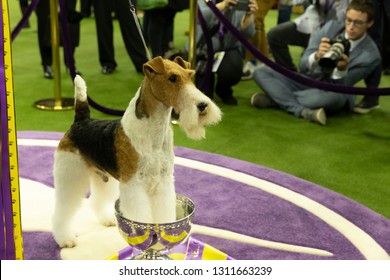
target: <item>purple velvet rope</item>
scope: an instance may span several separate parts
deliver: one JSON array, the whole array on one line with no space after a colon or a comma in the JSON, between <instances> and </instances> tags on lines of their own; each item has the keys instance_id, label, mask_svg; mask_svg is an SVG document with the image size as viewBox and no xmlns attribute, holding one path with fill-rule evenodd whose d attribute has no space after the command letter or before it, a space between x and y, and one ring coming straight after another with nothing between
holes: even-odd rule
<instances>
[{"instance_id":1,"label":"purple velvet rope","mask_svg":"<svg viewBox=\"0 0 390 280\"><path fill-rule=\"evenodd\" d=\"M200 23L203 33L205 40L205 41L207 48L207 62L204 77L200 86L199 87L200 90L205 90L205 87L209 85L210 76L212 73L212 69L214 58L214 53L212 39L211 34L206 22L200 9L198 11L198 19Z\"/></svg>"},{"instance_id":2,"label":"purple velvet rope","mask_svg":"<svg viewBox=\"0 0 390 280\"><path fill-rule=\"evenodd\" d=\"M247 41L247 40L231 23L218 9L212 1L207 1L206 3L212 11L219 19L224 25L255 57L276 71L284 75L293 80L314 88L319 88L342 93L355 95L359 94L384 95L390 95L390 88L363 88L339 85L334 84L316 80L310 78L298 73L291 71L284 67L272 61L262 54L260 51Z\"/></svg>"},{"instance_id":3,"label":"purple velvet rope","mask_svg":"<svg viewBox=\"0 0 390 280\"><path fill-rule=\"evenodd\" d=\"M62 28L61 27L63 41L63 45L66 63L69 69L71 78L73 82L76 75L75 70L75 61L74 61L71 49L70 39L70 35L67 18L67 11L64 0L59 0L60 10L59 15Z\"/></svg>"},{"instance_id":4,"label":"purple velvet rope","mask_svg":"<svg viewBox=\"0 0 390 280\"><path fill-rule=\"evenodd\" d=\"M16 259L15 250L13 223L13 212L11 200L11 194L10 175L9 171L10 169L9 154L8 131L7 94L5 76L5 66L4 55L1 55L0 58L0 91L1 129L1 168L2 172L1 187L1 197L2 211L1 224L2 228L0 233L2 240L1 254L0 259ZM0 53L4 54L4 24L1 23L0 30L2 44L0 48ZM0 8L3 10L2 2L0 2ZM3 23L4 18L2 16L1 21Z\"/></svg>"},{"instance_id":5,"label":"purple velvet rope","mask_svg":"<svg viewBox=\"0 0 390 280\"><path fill-rule=\"evenodd\" d=\"M75 66L75 62L72 54L70 40L70 36L67 19L67 15L65 3L65 0L59 0L60 6L60 17L62 29L63 47L64 45L65 59L66 59L72 81L72 83L76 75ZM97 103L88 95L88 101L91 107L95 108L95 109L110 115L121 116L124 114L124 110L118 110L105 107Z\"/></svg>"},{"instance_id":6,"label":"purple velvet rope","mask_svg":"<svg viewBox=\"0 0 390 280\"><path fill-rule=\"evenodd\" d=\"M31 3L27 8L21 19L14 29L11 34L11 40L13 41L15 39L22 29L24 25L25 25L32 13L36 8L40 0L31 0Z\"/></svg>"},{"instance_id":7,"label":"purple velvet rope","mask_svg":"<svg viewBox=\"0 0 390 280\"><path fill-rule=\"evenodd\" d=\"M75 75L76 77L75 64L74 59L71 51L70 42L70 36L67 21L67 17L65 4L65 0L59 0L60 6L60 14L62 29L62 35L65 54L65 58L66 58L72 80L73 82ZM91 107L102 112L110 115L121 116L124 114L124 110L119 110L108 108L97 103L88 95L88 101Z\"/></svg>"}]
</instances>

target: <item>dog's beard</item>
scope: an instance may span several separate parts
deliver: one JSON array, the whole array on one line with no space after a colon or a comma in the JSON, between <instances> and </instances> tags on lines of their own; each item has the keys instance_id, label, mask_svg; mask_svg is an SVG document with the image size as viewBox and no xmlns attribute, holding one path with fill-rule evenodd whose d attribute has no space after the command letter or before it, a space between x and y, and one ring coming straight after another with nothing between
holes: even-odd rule
<instances>
[{"instance_id":1,"label":"dog's beard","mask_svg":"<svg viewBox=\"0 0 390 280\"><path fill-rule=\"evenodd\" d=\"M190 108L188 108L180 112L179 125L182 130L186 133L189 138L197 140L204 138L205 138L205 130L204 125L199 124L199 117L198 110L195 105Z\"/></svg>"},{"instance_id":2,"label":"dog's beard","mask_svg":"<svg viewBox=\"0 0 390 280\"><path fill-rule=\"evenodd\" d=\"M184 91L181 95L181 99L179 100L177 108L174 108L175 112L179 113L179 125L182 130L186 133L189 138L196 140L200 139L205 138L205 126L212 125L218 123L221 119L222 114L219 108L212 101L212 100L201 92L192 84L186 87Z\"/></svg>"},{"instance_id":3,"label":"dog's beard","mask_svg":"<svg viewBox=\"0 0 390 280\"><path fill-rule=\"evenodd\" d=\"M180 112L179 125L183 131L187 134L188 137L195 140L199 140L205 138L205 126L213 125L218 123L221 119L222 114L219 108L209 99L208 105L204 112L200 112L196 106L191 106L185 109Z\"/></svg>"}]
</instances>

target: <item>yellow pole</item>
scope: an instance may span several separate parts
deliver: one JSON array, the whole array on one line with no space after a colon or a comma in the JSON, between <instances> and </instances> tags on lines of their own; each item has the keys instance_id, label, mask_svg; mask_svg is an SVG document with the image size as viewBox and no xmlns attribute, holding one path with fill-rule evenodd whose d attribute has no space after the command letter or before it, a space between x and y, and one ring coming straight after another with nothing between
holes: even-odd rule
<instances>
[{"instance_id":1,"label":"yellow pole","mask_svg":"<svg viewBox=\"0 0 390 280\"><path fill-rule=\"evenodd\" d=\"M21 218L20 195L20 191L18 167L17 140L16 130L15 107L13 79L13 69L12 64L10 27L9 23L8 0L2 0L3 25L4 65L0 66L4 68L4 72L6 96L7 119L0 121L8 124L8 135L1 135L0 140L0 149L1 147L1 137L8 137L9 170L1 170L2 176L5 172L9 172L9 180L8 185L10 189L12 209L13 219L13 233L15 253L15 259L19 260L23 259L23 250L22 229Z\"/></svg>"},{"instance_id":2,"label":"yellow pole","mask_svg":"<svg viewBox=\"0 0 390 280\"><path fill-rule=\"evenodd\" d=\"M59 40L59 34L58 13L57 0L50 0L50 7L51 29L51 34L52 56L53 69L54 79L54 100L55 106L61 106L61 88L60 69L59 46L60 45Z\"/></svg>"},{"instance_id":3,"label":"yellow pole","mask_svg":"<svg viewBox=\"0 0 390 280\"><path fill-rule=\"evenodd\" d=\"M58 11L57 0L50 0L50 8L51 30L51 38L52 56L53 70L54 78L53 76L54 88L54 99L46 99L35 102L35 106L40 109L49 110L66 110L73 109L74 105L74 98L61 98L61 85L60 58L59 51L60 45L59 32Z\"/></svg>"},{"instance_id":4,"label":"yellow pole","mask_svg":"<svg viewBox=\"0 0 390 280\"><path fill-rule=\"evenodd\" d=\"M195 69L196 65L196 33L197 19L198 9L197 0L190 0L190 20L189 27L190 25L189 38L189 55L188 60L191 64L191 68Z\"/></svg>"}]
</instances>

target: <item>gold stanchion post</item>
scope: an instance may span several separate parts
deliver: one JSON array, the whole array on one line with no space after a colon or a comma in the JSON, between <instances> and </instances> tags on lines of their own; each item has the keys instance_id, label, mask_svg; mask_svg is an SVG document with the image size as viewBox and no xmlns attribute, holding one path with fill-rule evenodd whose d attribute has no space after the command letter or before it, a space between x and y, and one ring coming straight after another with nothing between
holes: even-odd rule
<instances>
[{"instance_id":1,"label":"gold stanchion post","mask_svg":"<svg viewBox=\"0 0 390 280\"><path fill-rule=\"evenodd\" d=\"M189 38L189 55L188 60L191 64L191 68L195 69L196 65L196 35L197 19L198 9L197 0L190 0L190 20L189 27L190 25Z\"/></svg>"},{"instance_id":2,"label":"gold stanchion post","mask_svg":"<svg viewBox=\"0 0 390 280\"><path fill-rule=\"evenodd\" d=\"M50 7L51 29L51 44L52 48L53 68L54 78L53 76L54 88L54 99L46 99L35 102L35 106L40 109L47 110L57 110L55 111L73 109L74 105L74 98L61 98L61 87L60 66L59 47L60 43L59 36L58 10L57 4L57 0L50 0Z\"/></svg>"}]
</instances>

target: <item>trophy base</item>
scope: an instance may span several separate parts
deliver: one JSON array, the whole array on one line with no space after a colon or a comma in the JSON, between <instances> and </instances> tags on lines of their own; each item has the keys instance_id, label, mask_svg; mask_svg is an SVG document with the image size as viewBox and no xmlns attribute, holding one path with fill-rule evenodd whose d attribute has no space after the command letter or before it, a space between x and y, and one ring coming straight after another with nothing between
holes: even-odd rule
<instances>
[{"instance_id":1,"label":"trophy base","mask_svg":"<svg viewBox=\"0 0 390 280\"><path fill-rule=\"evenodd\" d=\"M157 254L153 254L153 252L144 252L131 258L131 260L174 260L168 256L169 255Z\"/></svg>"}]
</instances>

